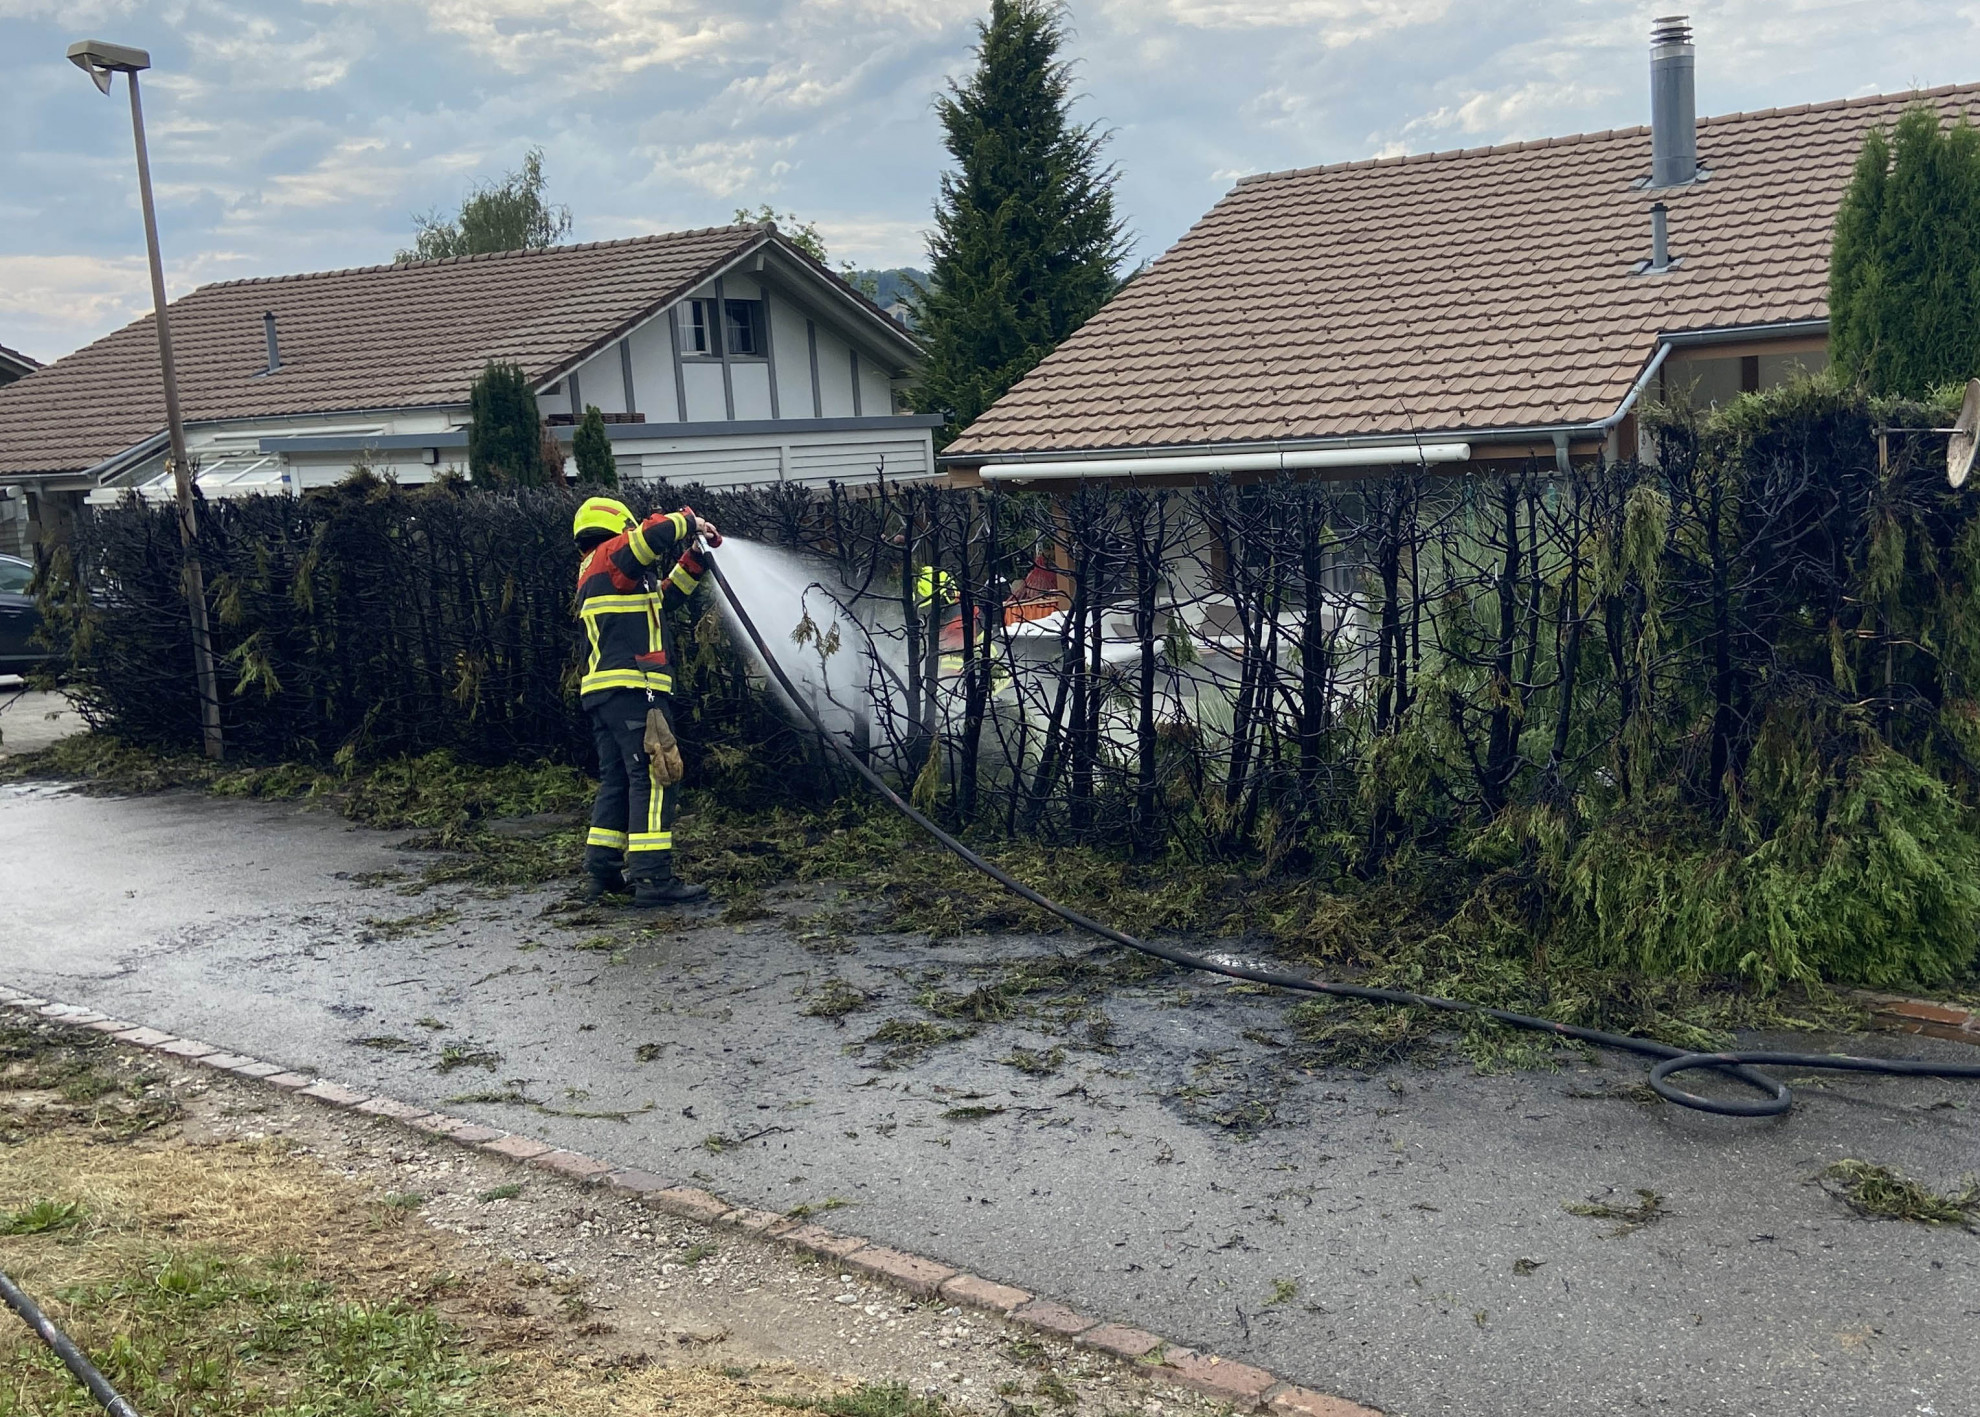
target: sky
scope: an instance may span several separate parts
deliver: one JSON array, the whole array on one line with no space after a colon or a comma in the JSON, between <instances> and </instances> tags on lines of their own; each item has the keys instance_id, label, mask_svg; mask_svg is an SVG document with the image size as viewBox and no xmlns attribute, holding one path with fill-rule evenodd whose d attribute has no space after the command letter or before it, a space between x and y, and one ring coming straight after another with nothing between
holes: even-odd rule
<instances>
[{"instance_id":1,"label":"sky","mask_svg":"<svg viewBox=\"0 0 1980 1417\"><path fill-rule=\"evenodd\" d=\"M411 243L413 213L454 209L475 181L500 177L532 144L543 148L551 198L572 209L576 241L727 223L737 208L769 205L816 223L834 258L862 267L919 264L945 154L932 100L967 69L987 0L119 0L0 0L0 342L47 362L133 319L150 304L124 87L105 99L62 57L69 42L86 36L148 48L155 67L142 80L168 285L174 297L209 281L377 263ZM1067 12L1081 118L1104 129L1137 259L1157 256L1244 173L1636 125L1647 120L1648 23L1682 0L1646 7L1595 0L1072 0ZM1722 113L1980 79L1980 0L1694 0L1700 113Z\"/></svg>"}]
</instances>

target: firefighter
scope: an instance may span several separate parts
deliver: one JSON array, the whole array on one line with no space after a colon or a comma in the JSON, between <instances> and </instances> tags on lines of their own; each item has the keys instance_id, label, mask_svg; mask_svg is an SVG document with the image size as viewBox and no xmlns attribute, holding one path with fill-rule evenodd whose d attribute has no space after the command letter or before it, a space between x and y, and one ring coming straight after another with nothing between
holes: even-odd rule
<instances>
[{"instance_id":1,"label":"firefighter","mask_svg":"<svg viewBox=\"0 0 1980 1417\"><path fill-rule=\"evenodd\" d=\"M586 656L580 700L591 721L599 759L600 785L585 846L586 899L631 890L635 907L674 905L702 899L708 888L679 880L673 871L672 828L677 806L681 760L672 729L673 654L667 609L694 593L704 567L698 555L699 538L717 536L714 526L687 508L638 521L620 501L592 496L576 512L572 534L581 554L575 612L583 628ZM672 554L675 563L662 579L663 562Z\"/></svg>"},{"instance_id":2,"label":"firefighter","mask_svg":"<svg viewBox=\"0 0 1980 1417\"><path fill-rule=\"evenodd\" d=\"M957 603L961 596L954 579L948 572L929 566L922 566L918 572L915 583L915 602L917 609L925 613L939 600L940 607L946 608Z\"/></svg>"}]
</instances>

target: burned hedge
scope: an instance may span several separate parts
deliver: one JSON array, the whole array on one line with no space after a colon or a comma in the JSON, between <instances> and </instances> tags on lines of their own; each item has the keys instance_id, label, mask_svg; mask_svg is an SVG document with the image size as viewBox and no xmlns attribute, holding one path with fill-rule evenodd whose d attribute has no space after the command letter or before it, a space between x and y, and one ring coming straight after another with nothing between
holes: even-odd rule
<instances>
[{"instance_id":1,"label":"burned hedge","mask_svg":"<svg viewBox=\"0 0 1980 1417\"><path fill-rule=\"evenodd\" d=\"M713 493L649 487L628 496L667 507L688 499L737 537L722 559L786 664L833 727L959 828L1190 862L1241 861L1334 883L1395 883L1533 954L1658 973L1942 985L1971 969L1980 928L1980 845L1973 812L1980 732L1980 541L1970 493L1946 487L1939 439L1876 432L1944 422L1947 409L1880 403L1820 381L1746 398L1707 419L1669 410L1650 417L1656 457L1604 466L1524 466L1501 474L1017 492L890 485ZM202 522L231 745L245 755L351 761L448 749L470 760L589 759L577 702L568 491L399 490L362 472L325 493L209 504ZM170 512L129 504L94 515L48 581L48 614L76 663L75 693L93 724L139 743L190 745L198 733ZM707 589L684 611L681 701L696 781L750 789L758 801L848 790L807 728L773 699Z\"/></svg>"}]
</instances>

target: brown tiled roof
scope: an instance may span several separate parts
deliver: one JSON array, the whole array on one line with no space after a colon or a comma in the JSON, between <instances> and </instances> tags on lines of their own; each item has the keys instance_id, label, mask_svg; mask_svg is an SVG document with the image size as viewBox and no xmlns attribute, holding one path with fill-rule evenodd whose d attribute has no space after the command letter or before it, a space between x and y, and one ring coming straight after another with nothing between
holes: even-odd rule
<instances>
[{"instance_id":1,"label":"brown tiled roof","mask_svg":"<svg viewBox=\"0 0 1980 1417\"><path fill-rule=\"evenodd\" d=\"M463 404L473 378L488 360L514 361L536 381L577 361L771 235L761 226L732 226L599 243L214 284L200 288L170 305L171 324L183 415L189 421ZM0 390L0 475L75 470L91 466L155 435L165 424L154 321L149 315ZM264 311L276 314L282 369L265 378Z\"/></svg>"},{"instance_id":2,"label":"brown tiled roof","mask_svg":"<svg viewBox=\"0 0 1980 1417\"><path fill-rule=\"evenodd\" d=\"M1953 114L1980 96L1980 84L1700 119L1698 149L1709 180L1656 194L1633 185L1649 172L1650 131L1643 127L1486 148L1358 162L1252 177L1241 182L1164 255L968 428L949 456L1504 429L1595 422L1613 413L1653 351L1656 333L1824 318L1831 223L1865 133L1923 97ZM1668 203L1671 252L1683 262L1662 276L1631 273L1649 253L1651 203Z\"/></svg>"}]
</instances>

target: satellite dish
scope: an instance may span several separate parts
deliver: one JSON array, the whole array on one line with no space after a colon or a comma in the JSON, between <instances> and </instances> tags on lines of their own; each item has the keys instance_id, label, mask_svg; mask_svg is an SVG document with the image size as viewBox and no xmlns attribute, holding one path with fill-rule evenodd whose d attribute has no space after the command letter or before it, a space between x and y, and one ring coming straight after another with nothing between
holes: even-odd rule
<instances>
[{"instance_id":1,"label":"satellite dish","mask_svg":"<svg viewBox=\"0 0 1980 1417\"><path fill-rule=\"evenodd\" d=\"M1975 460L1976 448L1980 448L1980 379L1969 380L1961 409L1948 442L1947 459L1947 474L1950 485L1956 488L1961 486L1967 478Z\"/></svg>"}]
</instances>

